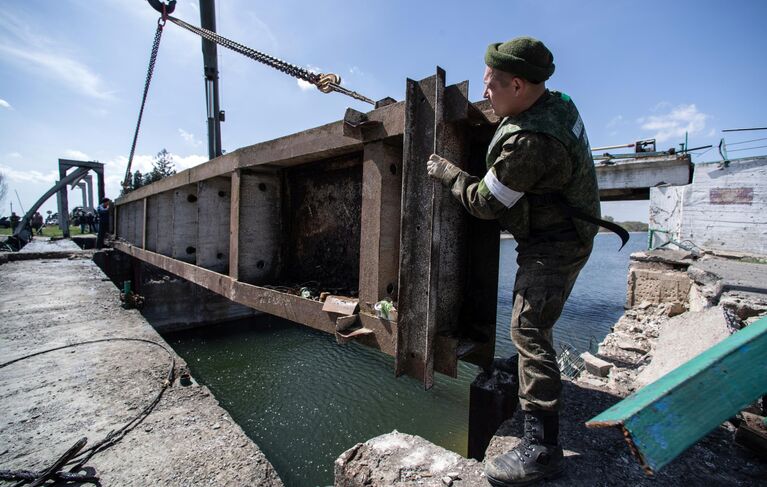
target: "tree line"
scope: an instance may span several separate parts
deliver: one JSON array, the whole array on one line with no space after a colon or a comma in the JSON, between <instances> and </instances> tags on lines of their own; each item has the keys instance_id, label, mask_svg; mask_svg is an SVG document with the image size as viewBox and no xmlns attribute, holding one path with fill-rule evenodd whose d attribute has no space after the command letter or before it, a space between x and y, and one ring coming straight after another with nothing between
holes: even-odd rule
<instances>
[{"instance_id":1,"label":"tree line","mask_svg":"<svg viewBox=\"0 0 767 487\"><path fill-rule=\"evenodd\" d=\"M133 173L128 188L123 189L122 194L124 194L162 179L169 176L176 174L173 157L164 147L155 157L152 162L152 170L144 175L138 169Z\"/></svg>"}]
</instances>

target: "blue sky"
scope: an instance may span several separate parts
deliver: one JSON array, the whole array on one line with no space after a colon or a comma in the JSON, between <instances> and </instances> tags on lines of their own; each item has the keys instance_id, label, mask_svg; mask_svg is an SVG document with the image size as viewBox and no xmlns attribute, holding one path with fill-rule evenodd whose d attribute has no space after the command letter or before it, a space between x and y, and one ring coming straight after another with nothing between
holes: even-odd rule
<instances>
[{"instance_id":1,"label":"blue sky","mask_svg":"<svg viewBox=\"0 0 767 487\"><path fill-rule=\"evenodd\" d=\"M403 2L320 2L217 0L219 33L245 44L304 67L342 75L345 85L376 100L388 96L403 100L406 77L417 79L432 75L437 64L446 69L449 83L469 79L471 100L481 99L484 48L489 44L528 34L542 39L554 53L557 69L548 86L569 93L579 106L593 146L623 143L655 136L661 149L679 145L689 131L690 147L717 143L724 134L729 144L767 137L767 132L721 134L724 128L766 126L767 36L764 32L767 1L609 1ZM97 160L106 164L109 197L118 194L136 121L157 15L144 0L32 0L22 1L0 0L0 170L8 179L9 193L0 210L0 214L9 214L9 201L17 209L16 190L26 209L56 180L58 158ZM366 111L367 105L337 94L326 95L300 86L295 80L220 47L221 106L227 113L222 129L224 150L231 150L340 119L347 106ZM146 171L154 154L165 148L173 154L179 170L207 161L204 91L200 39L168 22L164 34L133 167ZM603 212L619 219L647 219L647 202L605 204ZM175 16L199 25L197 1L179 0ZM696 163L718 160L716 149L693 158ZM767 153L767 148L732 152L731 157ZM733 150L767 144L766 140L730 146ZM55 211L55 198L42 208ZM70 194L71 201L80 201L79 192Z\"/></svg>"}]
</instances>

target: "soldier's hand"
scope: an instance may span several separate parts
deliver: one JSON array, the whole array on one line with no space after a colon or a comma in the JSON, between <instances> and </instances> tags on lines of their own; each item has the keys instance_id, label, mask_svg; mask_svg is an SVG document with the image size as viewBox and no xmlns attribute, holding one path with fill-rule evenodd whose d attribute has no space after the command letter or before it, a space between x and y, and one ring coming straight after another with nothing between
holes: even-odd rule
<instances>
[{"instance_id":1,"label":"soldier's hand","mask_svg":"<svg viewBox=\"0 0 767 487\"><path fill-rule=\"evenodd\" d=\"M436 154L432 154L427 161L427 171L430 177L441 181L445 184L451 184L452 180L460 171L459 168L446 159Z\"/></svg>"}]
</instances>

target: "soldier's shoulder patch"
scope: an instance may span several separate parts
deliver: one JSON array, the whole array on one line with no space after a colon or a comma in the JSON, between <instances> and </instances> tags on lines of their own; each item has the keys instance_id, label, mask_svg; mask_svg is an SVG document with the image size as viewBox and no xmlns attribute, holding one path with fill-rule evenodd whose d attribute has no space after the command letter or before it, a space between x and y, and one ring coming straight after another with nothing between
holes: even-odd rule
<instances>
[{"instance_id":1,"label":"soldier's shoulder patch","mask_svg":"<svg viewBox=\"0 0 767 487\"><path fill-rule=\"evenodd\" d=\"M564 93L560 93L560 98L566 102L567 102L571 101L571 97L568 95Z\"/></svg>"},{"instance_id":2,"label":"soldier's shoulder patch","mask_svg":"<svg viewBox=\"0 0 767 487\"><path fill-rule=\"evenodd\" d=\"M572 131L576 139L579 139L583 131L584 127L582 120L580 116L579 115L575 123L572 128Z\"/></svg>"}]
</instances>

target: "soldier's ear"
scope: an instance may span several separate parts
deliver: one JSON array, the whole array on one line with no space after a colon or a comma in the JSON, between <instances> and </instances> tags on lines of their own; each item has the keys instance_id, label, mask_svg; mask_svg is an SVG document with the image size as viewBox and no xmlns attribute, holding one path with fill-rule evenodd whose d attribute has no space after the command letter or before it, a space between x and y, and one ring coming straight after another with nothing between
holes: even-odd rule
<instances>
[{"instance_id":1,"label":"soldier's ear","mask_svg":"<svg viewBox=\"0 0 767 487\"><path fill-rule=\"evenodd\" d=\"M524 87L524 81L521 77L514 76L513 78L512 76L511 84L512 90L515 95L518 95L520 92Z\"/></svg>"}]
</instances>

